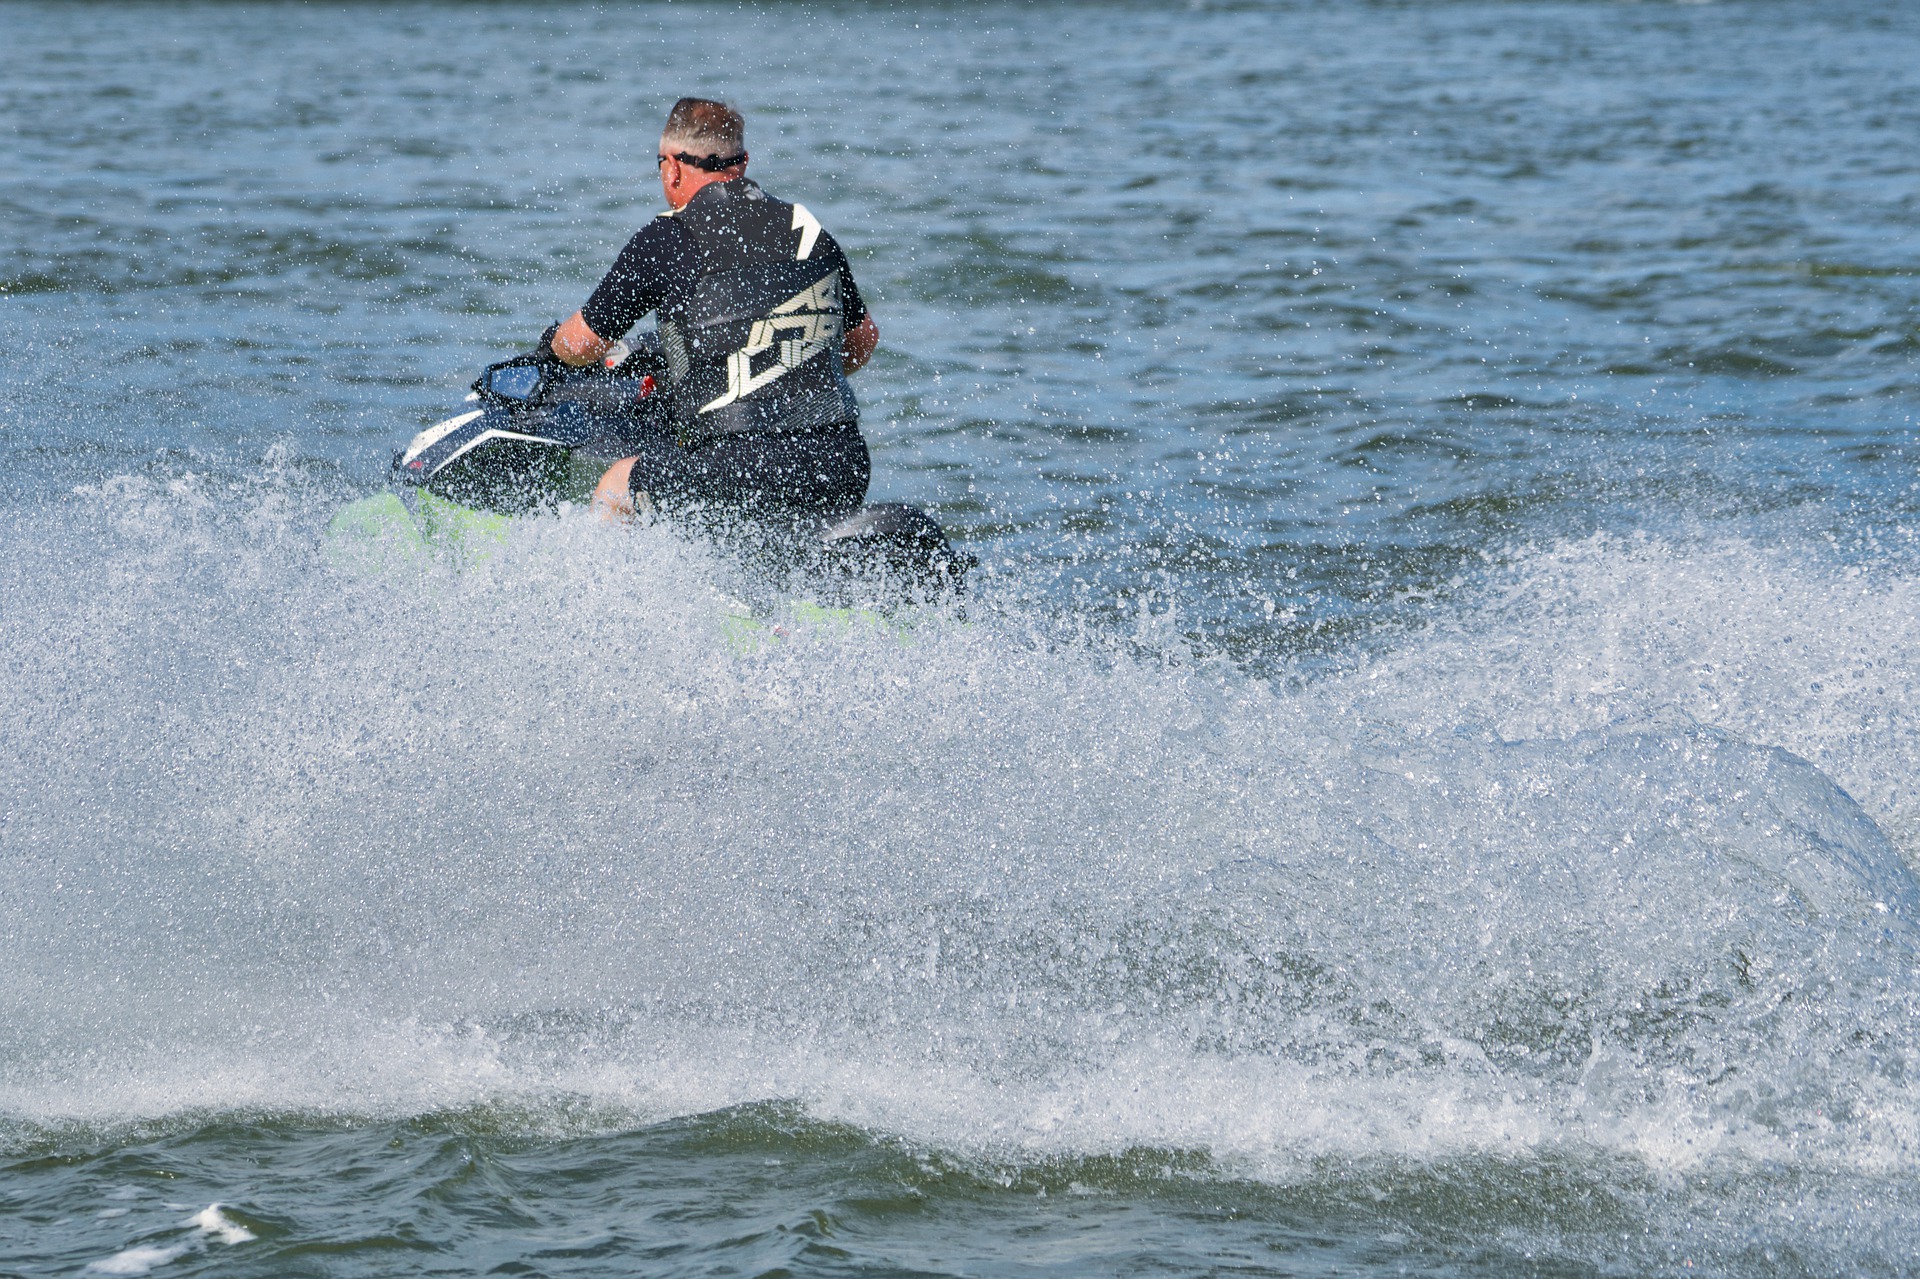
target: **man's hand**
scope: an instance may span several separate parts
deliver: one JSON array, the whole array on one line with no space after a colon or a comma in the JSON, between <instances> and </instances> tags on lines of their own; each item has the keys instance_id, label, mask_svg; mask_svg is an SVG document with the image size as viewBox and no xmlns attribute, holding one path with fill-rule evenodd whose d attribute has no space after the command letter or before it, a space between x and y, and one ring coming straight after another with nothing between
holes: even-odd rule
<instances>
[{"instance_id":1,"label":"man's hand","mask_svg":"<svg viewBox=\"0 0 1920 1279\"><path fill-rule=\"evenodd\" d=\"M843 338L843 373L852 374L862 367L870 358L877 346L878 340L877 327L870 312L858 327L846 333Z\"/></svg>"},{"instance_id":2,"label":"man's hand","mask_svg":"<svg viewBox=\"0 0 1920 1279\"><path fill-rule=\"evenodd\" d=\"M613 345L595 334L586 323L581 312L577 311L560 325L551 342L551 350L556 357L569 366L580 367L592 364L604 357Z\"/></svg>"}]
</instances>

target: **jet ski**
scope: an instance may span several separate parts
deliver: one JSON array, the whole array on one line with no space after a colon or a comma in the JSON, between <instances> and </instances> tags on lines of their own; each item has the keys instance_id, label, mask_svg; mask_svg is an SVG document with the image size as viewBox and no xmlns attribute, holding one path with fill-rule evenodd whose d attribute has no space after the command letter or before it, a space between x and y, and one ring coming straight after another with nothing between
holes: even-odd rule
<instances>
[{"instance_id":1,"label":"jet ski","mask_svg":"<svg viewBox=\"0 0 1920 1279\"><path fill-rule=\"evenodd\" d=\"M611 462L633 454L639 441L671 436L664 391L667 364L656 338L630 347L621 342L599 363L575 369L537 351L489 365L472 384L468 409L420 432L393 456L387 493L355 504L335 516L333 536L364 541L400 532L425 546L499 534L512 517L589 501L595 485ZM880 502L842 518L807 523L754 539L757 548L788 568L841 579L887 580L918 598L960 593L976 560L955 550L937 522L914 505ZM637 494L637 505L645 515L650 505Z\"/></svg>"}]
</instances>

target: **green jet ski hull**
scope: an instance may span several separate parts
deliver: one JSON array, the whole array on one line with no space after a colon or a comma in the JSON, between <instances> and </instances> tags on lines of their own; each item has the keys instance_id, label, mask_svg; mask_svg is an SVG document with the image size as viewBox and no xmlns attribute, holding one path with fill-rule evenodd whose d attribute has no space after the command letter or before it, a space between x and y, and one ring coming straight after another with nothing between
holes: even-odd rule
<instances>
[{"instance_id":1,"label":"green jet ski hull","mask_svg":"<svg viewBox=\"0 0 1920 1279\"><path fill-rule=\"evenodd\" d=\"M365 576L441 562L469 562L486 557L503 544L512 530L513 518L498 512L469 507L423 490L410 494L411 502L392 490L347 503L329 521L326 542L327 558L339 569ZM884 633L904 643L911 635L911 623L905 615L862 606L835 606L797 598L785 598L774 613L760 617L744 602L727 601L718 620L721 638L728 652L741 656L753 655L792 637L798 630L840 636L859 630Z\"/></svg>"}]
</instances>

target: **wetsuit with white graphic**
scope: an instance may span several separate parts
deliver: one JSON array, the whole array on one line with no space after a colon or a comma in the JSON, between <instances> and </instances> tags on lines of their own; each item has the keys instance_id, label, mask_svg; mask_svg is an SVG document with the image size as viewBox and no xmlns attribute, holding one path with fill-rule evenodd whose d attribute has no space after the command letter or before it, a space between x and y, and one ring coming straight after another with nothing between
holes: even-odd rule
<instances>
[{"instance_id":1,"label":"wetsuit with white graphic","mask_svg":"<svg viewBox=\"0 0 1920 1279\"><path fill-rule=\"evenodd\" d=\"M655 312L669 364L668 395L678 445L643 451L633 473L633 488L667 504L713 502L826 514L849 512L864 498L869 462L857 425L858 407L841 367L843 335L867 315L843 251L804 206L774 200L748 179L704 186L679 212L663 214L634 236L582 311L588 327L603 340L617 339L648 311Z\"/></svg>"}]
</instances>

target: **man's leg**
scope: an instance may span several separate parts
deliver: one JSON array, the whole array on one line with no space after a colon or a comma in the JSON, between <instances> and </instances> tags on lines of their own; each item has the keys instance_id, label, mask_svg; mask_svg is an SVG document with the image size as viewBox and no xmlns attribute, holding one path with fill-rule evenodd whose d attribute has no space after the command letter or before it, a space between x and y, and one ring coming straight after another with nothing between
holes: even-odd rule
<instances>
[{"instance_id":1,"label":"man's leg","mask_svg":"<svg viewBox=\"0 0 1920 1279\"><path fill-rule=\"evenodd\" d=\"M672 503L689 495L698 496L698 468L692 464L689 453L667 439L643 441L635 455L615 462L602 476L593 495L592 508L606 520L630 519L637 510L646 511L663 502Z\"/></svg>"},{"instance_id":2,"label":"man's leg","mask_svg":"<svg viewBox=\"0 0 1920 1279\"><path fill-rule=\"evenodd\" d=\"M596 486L592 500L592 510L604 520L611 521L629 519L633 514L633 505L630 476L637 458L629 457L616 462L606 471Z\"/></svg>"},{"instance_id":3,"label":"man's leg","mask_svg":"<svg viewBox=\"0 0 1920 1279\"><path fill-rule=\"evenodd\" d=\"M744 515L775 520L838 518L858 509L865 497L870 477L870 459L865 443L856 426L794 435L740 435L723 438L689 454L689 465L702 499Z\"/></svg>"},{"instance_id":4,"label":"man's leg","mask_svg":"<svg viewBox=\"0 0 1920 1279\"><path fill-rule=\"evenodd\" d=\"M664 509L699 508L776 521L811 518L839 518L860 508L870 479L870 456L856 425L795 436L733 435L689 451L664 440L645 444L635 456L616 462L603 476L595 490L593 507L608 519L630 518L642 494Z\"/></svg>"}]
</instances>

